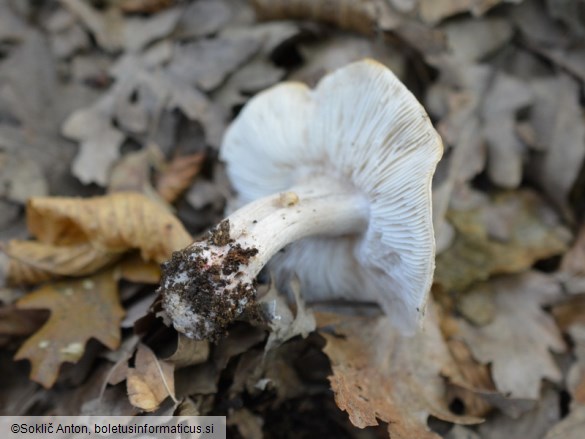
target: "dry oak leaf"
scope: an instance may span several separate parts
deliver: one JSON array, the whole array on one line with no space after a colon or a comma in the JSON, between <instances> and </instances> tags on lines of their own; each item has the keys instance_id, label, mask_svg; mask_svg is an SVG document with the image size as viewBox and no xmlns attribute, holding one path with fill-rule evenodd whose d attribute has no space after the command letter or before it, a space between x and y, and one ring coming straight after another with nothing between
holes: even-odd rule
<instances>
[{"instance_id":1,"label":"dry oak leaf","mask_svg":"<svg viewBox=\"0 0 585 439\"><path fill-rule=\"evenodd\" d=\"M15 360L29 359L32 367L30 378L47 388L52 387L57 378L60 366L65 362L75 363L84 355L85 345L90 338L95 338L110 349L115 350L120 344L120 325L124 312L119 302L117 280L115 273L111 269L83 279L63 281L45 285L22 298L16 305L21 309L47 309L51 311L49 319L34 335L27 339L15 355Z\"/></svg>"},{"instance_id":2,"label":"dry oak leaf","mask_svg":"<svg viewBox=\"0 0 585 439\"><path fill-rule=\"evenodd\" d=\"M483 424L478 427L477 431L482 439L498 439L507 438L530 439L537 438L542 439L545 435L561 418L561 408L559 391L552 385L546 385L538 401L536 401L533 408L515 419L504 413L493 413L491 417Z\"/></svg>"},{"instance_id":3,"label":"dry oak leaf","mask_svg":"<svg viewBox=\"0 0 585 439\"><path fill-rule=\"evenodd\" d=\"M151 182L151 168L159 163L156 151L152 148L147 148L142 150L125 154L110 170L107 188L107 193L124 192L135 192L147 194L154 192Z\"/></svg>"},{"instance_id":4,"label":"dry oak leaf","mask_svg":"<svg viewBox=\"0 0 585 439\"><path fill-rule=\"evenodd\" d=\"M127 387L130 404L147 412L151 412L157 409L161 403L169 396L174 399L175 390L174 387L174 365L163 360L159 360L156 355L150 348L143 344L139 344L136 354L135 363L135 368L128 368L127 383Z\"/></svg>"},{"instance_id":5,"label":"dry oak leaf","mask_svg":"<svg viewBox=\"0 0 585 439\"><path fill-rule=\"evenodd\" d=\"M465 12L469 12L475 17L485 14L488 10L501 3L519 3L524 0L419 0L419 13L423 21L428 24L435 24L446 18Z\"/></svg>"},{"instance_id":6,"label":"dry oak leaf","mask_svg":"<svg viewBox=\"0 0 585 439\"><path fill-rule=\"evenodd\" d=\"M566 386L572 398L572 404L585 405L585 294L578 294L570 297L568 301L558 304L553 307L552 312L558 326L562 332L570 336L573 348L572 350L574 361L569 370L566 377Z\"/></svg>"},{"instance_id":7,"label":"dry oak leaf","mask_svg":"<svg viewBox=\"0 0 585 439\"><path fill-rule=\"evenodd\" d=\"M79 277L94 273L105 266L119 258L119 254L106 252L94 247L89 243L67 246L61 246L35 241L12 240L0 248L9 258L7 282L12 285L36 284L62 276L70 276Z\"/></svg>"},{"instance_id":8,"label":"dry oak leaf","mask_svg":"<svg viewBox=\"0 0 585 439\"><path fill-rule=\"evenodd\" d=\"M140 249L143 259L163 262L175 251L191 243L191 238L177 218L161 205L140 194L128 192L86 199L59 197L47 197L33 198L28 202L27 221L29 230L39 241L62 245L76 244L89 241L96 247L112 252L124 252L130 249Z\"/></svg>"},{"instance_id":9,"label":"dry oak leaf","mask_svg":"<svg viewBox=\"0 0 585 439\"><path fill-rule=\"evenodd\" d=\"M194 340L186 336L181 333L177 333L177 338L176 347L170 355L163 357L165 361L173 365L177 369L199 364L206 362L209 358L210 350L209 342L206 340Z\"/></svg>"},{"instance_id":10,"label":"dry oak leaf","mask_svg":"<svg viewBox=\"0 0 585 439\"><path fill-rule=\"evenodd\" d=\"M458 385L460 383L451 383L448 389L450 402L459 399L464 405L466 414L481 417L485 416L493 409L492 405L478 394L478 390L486 390L495 392L495 386L491 377L489 367L478 363L472 356L467 346L461 340L449 339L447 342L450 352L457 365L459 372L464 379L466 386Z\"/></svg>"},{"instance_id":11,"label":"dry oak leaf","mask_svg":"<svg viewBox=\"0 0 585 439\"><path fill-rule=\"evenodd\" d=\"M184 192L187 190L201 170L205 157L205 153L199 152L188 155L179 155L174 157L159 174L156 179L156 189L165 201L172 203Z\"/></svg>"},{"instance_id":12,"label":"dry oak leaf","mask_svg":"<svg viewBox=\"0 0 585 439\"><path fill-rule=\"evenodd\" d=\"M550 277L534 271L522 274L497 278L488 282L493 290L496 309L494 320L485 326L477 327L460 319L460 336L470 348L475 358L484 364L491 363L493 379L499 391L513 398L522 398L536 400L540 397L541 380L545 378L553 382L560 382L562 375L550 351L561 353L565 351L566 347L560 332L552 317L543 311L542 307L560 299L562 295L560 285Z\"/></svg>"},{"instance_id":13,"label":"dry oak leaf","mask_svg":"<svg viewBox=\"0 0 585 439\"><path fill-rule=\"evenodd\" d=\"M455 290L462 291L475 282L486 280L494 274L508 274L522 272L530 268L536 261L560 254L566 250L570 235L568 231L562 226L556 213L533 192L526 190L510 192L503 192L492 197L488 202L482 201L481 205L463 209L450 209L446 217L454 227L457 233L452 246L436 257L435 283L439 284L447 291Z\"/></svg>"},{"instance_id":14,"label":"dry oak leaf","mask_svg":"<svg viewBox=\"0 0 585 439\"><path fill-rule=\"evenodd\" d=\"M118 266L120 270L120 277L125 280L135 283L150 284L157 284L160 282L161 272L160 264L150 261L144 261L138 253L132 252L123 258L120 262Z\"/></svg>"},{"instance_id":15,"label":"dry oak leaf","mask_svg":"<svg viewBox=\"0 0 585 439\"><path fill-rule=\"evenodd\" d=\"M183 11L181 7L165 8L162 12L146 17L124 17L121 10L111 7L101 11L92 7L90 3L80 0L60 0L60 3L74 15L78 17L83 24L94 36L100 47L109 52L114 52L124 49L129 52L135 52L139 51L152 42L165 37L173 31Z\"/></svg>"},{"instance_id":16,"label":"dry oak leaf","mask_svg":"<svg viewBox=\"0 0 585 439\"><path fill-rule=\"evenodd\" d=\"M581 324L575 324L568 330L574 345L573 353L575 357L575 361L568 372L566 379L568 390L572 397L572 406L576 406L578 405L585 406L585 325Z\"/></svg>"},{"instance_id":17,"label":"dry oak leaf","mask_svg":"<svg viewBox=\"0 0 585 439\"><path fill-rule=\"evenodd\" d=\"M319 316L320 333L327 341L324 351L331 361L333 375L329 378L337 405L348 413L351 422L358 427L378 425L377 419L388 423L389 434L394 439L435 439L440 437L429 430L426 422L429 415L454 423L467 424L482 422L478 418L455 415L449 411L446 399L446 387L442 374L454 369L449 352L440 332L435 311L430 309L423 330L413 337L402 337L385 317L372 318L341 316Z\"/></svg>"},{"instance_id":18,"label":"dry oak leaf","mask_svg":"<svg viewBox=\"0 0 585 439\"><path fill-rule=\"evenodd\" d=\"M568 333L572 327L579 326L585 327L585 294L576 294L574 295L570 295L567 300L554 305L551 312L555 319L557 325L563 333Z\"/></svg>"},{"instance_id":19,"label":"dry oak leaf","mask_svg":"<svg viewBox=\"0 0 585 439\"><path fill-rule=\"evenodd\" d=\"M46 197L30 198L27 207L27 221L30 232L39 241L12 241L3 249L11 258L7 277L11 283L35 283L60 276L83 276L94 272L120 258L123 252L138 248L144 261L164 262L175 251L188 245L192 240L178 219L161 205L138 193L119 193L86 199L59 197Z\"/></svg>"},{"instance_id":20,"label":"dry oak leaf","mask_svg":"<svg viewBox=\"0 0 585 439\"><path fill-rule=\"evenodd\" d=\"M564 256L561 263L561 270L576 275L581 275L585 278L585 223L580 228L578 235L572 247Z\"/></svg>"},{"instance_id":21,"label":"dry oak leaf","mask_svg":"<svg viewBox=\"0 0 585 439\"><path fill-rule=\"evenodd\" d=\"M577 406L572 409L568 416L555 425L546 435L543 439L582 439L585 428L585 406Z\"/></svg>"},{"instance_id":22,"label":"dry oak leaf","mask_svg":"<svg viewBox=\"0 0 585 439\"><path fill-rule=\"evenodd\" d=\"M462 379L451 380L449 391L449 400L453 401L457 398L464 404L465 414L475 416L484 417L495 407L508 418L515 419L534 408L536 401L529 399L519 399L509 398L497 391L492 376L490 367L480 363L474 358L469 348L463 341L455 339L448 339L448 345L451 353L457 365L457 369Z\"/></svg>"},{"instance_id":23,"label":"dry oak leaf","mask_svg":"<svg viewBox=\"0 0 585 439\"><path fill-rule=\"evenodd\" d=\"M531 81L532 91L536 95L531 117L531 124L536 135L537 143L541 148L542 153L534 156L529 166L529 174L569 219L573 217L569 203L570 193L582 170L582 164L585 159L585 122L583 109L579 101L579 83L569 75L560 75L550 78L545 78Z\"/></svg>"},{"instance_id":24,"label":"dry oak leaf","mask_svg":"<svg viewBox=\"0 0 585 439\"><path fill-rule=\"evenodd\" d=\"M18 309L15 305L12 304L0 306L0 341L4 338L8 339L12 337L18 337L27 336L39 329L42 324L46 319L45 311L33 310L24 310Z\"/></svg>"},{"instance_id":25,"label":"dry oak leaf","mask_svg":"<svg viewBox=\"0 0 585 439\"><path fill-rule=\"evenodd\" d=\"M570 249L565 253L561 262L560 270L557 274L558 277L562 282L566 290L572 293L585 293L585 224L581 225L581 226L575 241Z\"/></svg>"}]
</instances>

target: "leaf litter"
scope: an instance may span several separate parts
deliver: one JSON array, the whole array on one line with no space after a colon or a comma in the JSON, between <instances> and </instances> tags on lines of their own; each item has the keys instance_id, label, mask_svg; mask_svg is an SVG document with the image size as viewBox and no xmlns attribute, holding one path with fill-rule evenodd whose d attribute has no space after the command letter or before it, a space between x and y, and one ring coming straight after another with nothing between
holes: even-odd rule
<instances>
[{"instance_id":1,"label":"leaf litter","mask_svg":"<svg viewBox=\"0 0 585 439\"><path fill-rule=\"evenodd\" d=\"M52 387L57 378L60 365L65 362L76 363L83 355L86 343L90 337L98 340L110 349L117 349L121 340L121 333L119 327L124 312L119 302L115 274L111 269L81 280L60 282L44 286L21 299L17 304L19 309L50 309L51 314L47 322L19 348L15 355L16 360L28 359L31 363L31 379L47 387Z\"/></svg>"},{"instance_id":2,"label":"leaf litter","mask_svg":"<svg viewBox=\"0 0 585 439\"><path fill-rule=\"evenodd\" d=\"M30 292L6 284L0 295L0 343L6 352L0 362L13 380L0 380L3 414L26 414L39 405L56 414L133 414L168 409L177 413L226 415L232 437L458 437L582 437L585 399L585 269L583 251L585 128L582 91L585 79L584 27L576 1L518 0L370 0L361 2L225 0L88 2L63 0L48 5L37 2L0 1L0 221L3 237L0 275L14 284L36 285ZM306 305L294 284L279 292L267 279L259 279L264 296L218 343L190 340L168 328L154 292L161 273L157 265L218 222L232 193L216 153L227 124L251 96L285 79L314 84L327 72L367 55L390 67L426 106L443 138L446 152L433 183L437 253L435 283L424 330L412 338L399 337L373 310L358 303ZM20 369L23 360L31 363L28 380ZM24 239L24 210L31 239Z\"/></svg>"}]
</instances>

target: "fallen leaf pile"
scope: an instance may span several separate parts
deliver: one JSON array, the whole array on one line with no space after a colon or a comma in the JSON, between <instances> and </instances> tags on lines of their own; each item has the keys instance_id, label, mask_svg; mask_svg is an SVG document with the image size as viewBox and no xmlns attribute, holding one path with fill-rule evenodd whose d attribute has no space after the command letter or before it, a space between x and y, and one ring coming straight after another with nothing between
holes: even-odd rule
<instances>
[{"instance_id":1,"label":"fallen leaf pile","mask_svg":"<svg viewBox=\"0 0 585 439\"><path fill-rule=\"evenodd\" d=\"M122 277L139 282L157 282L161 274L156 266L154 271L148 261L163 262L172 252L189 244L192 240L179 221L162 206L137 193L116 193L111 195L89 199L48 197L30 199L27 206L27 222L30 233L36 237L35 241L10 240L2 249L9 256L9 264L5 267L7 281L12 284L32 284L67 277L81 278L48 283L17 301L17 309L49 309L50 316L46 323L26 341L16 354L15 359L28 359L32 363L30 378L46 387L52 387L56 380L62 362L76 363L82 358L88 339L94 338L113 351L119 347L121 339L120 325L125 312L120 303L118 280ZM133 249L139 250L139 254L123 256Z\"/></svg>"},{"instance_id":2,"label":"fallen leaf pile","mask_svg":"<svg viewBox=\"0 0 585 439\"><path fill-rule=\"evenodd\" d=\"M58 0L43 2L0 0L0 344L0 414L121 415L226 415L229 437L252 439L291 437L500 439L504 438L582 439L585 435L585 40L582 0ZM217 154L225 129L252 96L286 79L314 85L328 72L364 57L374 58L391 69L425 106L446 148L433 182L433 210L437 249L435 278L423 327L414 337L401 337L373 305L360 303L307 304L293 279L285 292L271 284L269 272L258 277L259 301L216 343L191 340L170 328L156 292L162 262L220 221L233 192Z\"/></svg>"}]
</instances>

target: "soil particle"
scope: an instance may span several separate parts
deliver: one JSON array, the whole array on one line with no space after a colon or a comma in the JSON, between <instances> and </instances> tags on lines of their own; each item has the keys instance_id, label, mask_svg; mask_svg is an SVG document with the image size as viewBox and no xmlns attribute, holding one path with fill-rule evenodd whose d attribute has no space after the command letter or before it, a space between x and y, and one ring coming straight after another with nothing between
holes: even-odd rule
<instances>
[{"instance_id":1,"label":"soil particle","mask_svg":"<svg viewBox=\"0 0 585 439\"><path fill-rule=\"evenodd\" d=\"M210 245L221 246L225 246L235 241L230 238L230 225L229 220L226 219L221 222L209 232L209 236L208 241Z\"/></svg>"},{"instance_id":2,"label":"soil particle","mask_svg":"<svg viewBox=\"0 0 585 439\"><path fill-rule=\"evenodd\" d=\"M242 248L240 244L234 244L229 237L229 223L225 220L211 232L207 242L201 242L173 254L170 260L163 264L160 292L163 298L163 306L174 302L169 297L178 296L179 302L199 317L188 331L215 342L226 333L227 327L250 305L254 302L256 293L256 281L242 275L229 279L228 276L233 273L242 273L241 268L249 263L250 259L259 252L254 248ZM229 245L229 249L223 258L211 260L203 254L210 254L202 249L217 246L217 242L222 246ZM168 309L171 318L174 310Z\"/></svg>"},{"instance_id":3,"label":"soil particle","mask_svg":"<svg viewBox=\"0 0 585 439\"><path fill-rule=\"evenodd\" d=\"M241 265L247 265L251 257L255 256L258 252L258 250L254 248L243 248L238 244L234 244L229 250L225 258L225 261L223 265L223 274L228 275L238 271Z\"/></svg>"}]
</instances>

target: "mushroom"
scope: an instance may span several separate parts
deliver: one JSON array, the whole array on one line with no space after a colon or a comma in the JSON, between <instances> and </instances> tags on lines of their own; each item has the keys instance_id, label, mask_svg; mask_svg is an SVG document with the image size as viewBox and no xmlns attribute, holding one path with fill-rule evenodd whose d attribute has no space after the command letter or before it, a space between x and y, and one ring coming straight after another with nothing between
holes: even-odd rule
<instances>
[{"instance_id":1,"label":"mushroom","mask_svg":"<svg viewBox=\"0 0 585 439\"><path fill-rule=\"evenodd\" d=\"M255 299L256 276L269 261L276 279L298 275L305 299L310 301L337 298L377 302L398 329L407 334L415 332L422 316L433 276L435 247L431 213L431 182L436 165L442 154L442 143L422 106L391 71L375 61L363 59L325 76L313 91L302 83L284 83L273 87L252 98L227 131L221 149L221 156L242 207L227 217L203 239L178 252L164 265L161 285L162 305L177 330L193 338L217 338Z\"/></svg>"}]
</instances>

